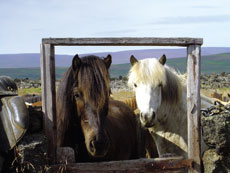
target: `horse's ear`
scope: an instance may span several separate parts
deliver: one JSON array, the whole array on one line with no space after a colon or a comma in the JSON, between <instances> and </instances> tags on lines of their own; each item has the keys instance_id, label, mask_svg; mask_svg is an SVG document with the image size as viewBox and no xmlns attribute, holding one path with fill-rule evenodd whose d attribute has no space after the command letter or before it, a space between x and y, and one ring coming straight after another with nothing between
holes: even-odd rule
<instances>
[{"instance_id":1,"label":"horse's ear","mask_svg":"<svg viewBox=\"0 0 230 173\"><path fill-rule=\"evenodd\" d=\"M166 57L164 53L161 58L160 57L159 61L163 66L166 62Z\"/></svg>"},{"instance_id":2,"label":"horse's ear","mask_svg":"<svg viewBox=\"0 0 230 173\"><path fill-rule=\"evenodd\" d=\"M131 54L130 61L130 62L132 66L139 61L132 55Z\"/></svg>"},{"instance_id":3,"label":"horse's ear","mask_svg":"<svg viewBox=\"0 0 230 173\"><path fill-rule=\"evenodd\" d=\"M78 54L76 54L73 59L72 62L72 68L75 72L77 69L77 67L78 69L81 64L82 63L80 58L79 58Z\"/></svg>"},{"instance_id":4,"label":"horse's ear","mask_svg":"<svg viewBox=\"0 0 230 173\"><path fill-rule=\"evenodd\" d=\"M108 70L112 62L112 57L109 53L105 59L104 57L104 61L106 65L106 66Z\"/></svg>"}]
</instances>

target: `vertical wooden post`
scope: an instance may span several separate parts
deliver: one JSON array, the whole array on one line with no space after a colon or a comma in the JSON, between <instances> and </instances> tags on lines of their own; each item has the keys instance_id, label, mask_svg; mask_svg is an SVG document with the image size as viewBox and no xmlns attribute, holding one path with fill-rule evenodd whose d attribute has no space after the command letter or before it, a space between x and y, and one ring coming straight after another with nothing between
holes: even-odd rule
<instances>
[{"instance_id":1,"label":"vertical wooden post","mask_svg":"<svg viewBox=\"0 0 230 173\"><path fill-rule=\"evenodd\" d=\"M44 117L44 125L45 133L48 139L48 156L50 160L50 163L54 164L56 160L56 140L57 142L56 136L57 138L56 131L56 93L55 80L56 82L55 75L55 65L54 50L54 46L50 44L42 44L41 47L41 73L42 93L42 109Z\"/></svg>"},{"instance_id":2,"label":"vertical wooden post","mask_svg":"<svg viewBox=\"0 0 230 173\"><path fill-rule=\"evenodd\" d=\"M194 160L194 169L190 170L190 172L201 172L201 162L200 155L201 157L200 134L200 104L201 106L200 99L200 65L201 53L201 49L200 45L189 45L187 48L187 80L187 106L188 128L188 158Z\"/></svg>"}]
</instances>

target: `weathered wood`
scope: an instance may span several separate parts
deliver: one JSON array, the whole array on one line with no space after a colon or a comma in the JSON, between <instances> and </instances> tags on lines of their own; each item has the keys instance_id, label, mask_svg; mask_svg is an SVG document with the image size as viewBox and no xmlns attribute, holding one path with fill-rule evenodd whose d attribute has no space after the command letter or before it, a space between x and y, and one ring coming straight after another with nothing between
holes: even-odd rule
<instances>
[{"instance_id":1,"label":"weathered wood","mask_svg":"<svg viewBox=\"0 0 230 173\"><path fill-rule=\"evenodd\" d=\"M42 44L41 47L41 64L42 94L42 109L44 117L44 121L45 133L48 139L48 155L51 160L50 161L51 163L55 163L56 159L56 100L55 79L55 67L54 50L54 46L53 46L49 44Z\"/></svg>"},{"instance_id":2,"label":"weathered wood","mask_svg":"<svg viewBox=\"0 0 230 173\"><path fill-rule=\"evenodd\" d=\"M122 38L46 38L42 39L42 43L45 44L49 44L61 46L74 46L72 45L79 46L179 46L198 45L202 45L203 43L203 39L201 38L170 38L144 37L140 38L124 37Z\"/></svg>"},{"instance_id":3,"label":"weathered wood","mask_svg":"<svg viewBox=\"0 0 230 173\"><path fill-rule=\"evenodd\" d=\"M167 158L145 159L129 160L121 161L100 162L94 163L80 163L68 164L57 165L51 166L50 172L56 172L61 169L64 170L69 173L74 172L82 173L89 172L99 173L106 172L112 172L110 173L119 172L125 173L130 172L183 172L188 168L192 167L192 160L184 160L183 161L181 157L175 157L171 158Z\"/></svg>"},{"instance_id":4,"label":"weathered wood","mask_svg":"<svg viewBox=\"0 0 230 173\"><path fill-rule=\"evenodd\" d=\"M194 165L194 169L189 170L192 172L201 172L201 160L200 158L201 154L200 137L201 139L200 132L200 80L200 67L201 49L200 45L189 45L187 49L188 58L187 61L187 72L188 76L187 77L187 106L188 128L188 157L189 159L193 159L195 163Z\"/></svg>"}]
</instances>

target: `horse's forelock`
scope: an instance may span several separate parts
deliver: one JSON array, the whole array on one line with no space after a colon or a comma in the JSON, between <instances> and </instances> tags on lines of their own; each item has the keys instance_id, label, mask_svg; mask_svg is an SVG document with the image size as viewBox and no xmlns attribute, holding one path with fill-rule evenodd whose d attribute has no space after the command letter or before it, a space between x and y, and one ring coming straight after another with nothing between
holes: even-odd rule
<instances>
[{"instance_id":1,"label":"horse's forelock","mask_svg":"<svg viewBox=\"0 0 230 173\"><path fill-rule=\"evenodd\" d=\"M129 72L128 77L128 85L132 88L134 83L138 84L139 83L145 84L149 84L155 87L161 84L163 89L162 92L162 101L166 101L172 103L170 104L175 103L175 104L179 102L181 98L182 88L181 82L179 78L177 73L172 69L165 65L160 64L158 59L154 58L149 58L138 61L135 65L133 65Z\"/></svg>"},{"instance_id":2,"label":"horse's forelock","mask_svg":"<svg viewBox=\"0 0 230 173\"><path fill-rule=\"evenodd\" d=\"M99 107L104 105L108 100L107 100L109 96L109 87L110 89L109 82L109 74L107 69L103 61L103 60L95 58L90 60L87 58L82 58L83 63L79 70L78 77L78 81L79 81L78 85L84 93L85 100L92 102L95 106Z\"/></svg>"},{"instance_id":3,"label":"horse's forelock","mask_svg":"<svg viewBox=\"0 0 230 173\"><path fill-rule=\"evenodd\" d=\"M164 85L166 84L166 78L165 69L162 64L160 64L158 60L155 58L147 58L149 59L144 59L139 61L130 69L128 77L129 78L128 83L132 88L133 83L151 84L151 85L155 87L159 85L159 84Z\"/></svg>"}]
</instances>

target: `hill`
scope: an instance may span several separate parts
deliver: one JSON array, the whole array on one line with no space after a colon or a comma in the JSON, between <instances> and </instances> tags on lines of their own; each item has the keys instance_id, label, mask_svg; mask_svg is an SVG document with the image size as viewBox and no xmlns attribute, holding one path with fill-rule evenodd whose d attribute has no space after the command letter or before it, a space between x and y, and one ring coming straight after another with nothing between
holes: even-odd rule
<instances>
[{"instance_id":1,"label":"hill","mask_svg":"<svg viewBox=\"0 0 230 173\"><path fill-rule=\"evenodd\" d=\"M218 73L225 72L229 73L230 71L230 53L224 53L226 54L221 54L205 56L202 56L201 61L201 73L206 74L210 74L215 72ZM38 68L0 68L0 75L7 75L12 77L13 78L23 78L36 79L40 79L40 68L36 67ZM112 64L111 68L110 69L110 76L112 77L127 76L128 70L130 69L130 65L131 64L128 63L124 64ZM182 73L186 72L186 59L185 57L183 58L175 58L167 59L167 60L166 64L173 67L174 68L178 71L182 72ZM56 79L60 79L63 74L67 69L67 67L56 67Z\"/></svg>"},{"instance_id":2,"label":"hill","mask_svg":"<svg viewBox=\"0 0 230 173\"><path fill-rule=\"evenodd\" d=\"M230 72L230 53L226 53L222 54L212 55L206 56L202 56L201 61L201 73L208 74L215 73ZM183 73L186 72L186 57L182 58L169 59L167 62L168 65L173 67L177 70Z\"/></svg>"},{"instance_id":3,"label":"hill","mask_svg":"<svg viewBox=\"0 0 230 173\"><path fill-rule=\"evenodd\" d=\"M113 64L122 64L129 63L129 58L132 54L133 55L138 59L142 59L148 57L159 57L163 55L161 54L166 54L166 55L168 59L181 57L185 57L186 55L186 48L179 48L175 49L155 49L135 50L131 50L114 52L92 53L93 54L99 56L104 56L104 57L109 53L112 55L113 59ZM27 68L40 67L40 55L39 53L35 53L33 54L0 54L0 68ZM223 53L230 53L230 47L202 47L202 56L204 56ZM55 63L57 67L66 67L70 66L72 61L73 55L55 55ZM88 54L82 54L79 56L84 56Z\"/></svg>"}]
</instances>

